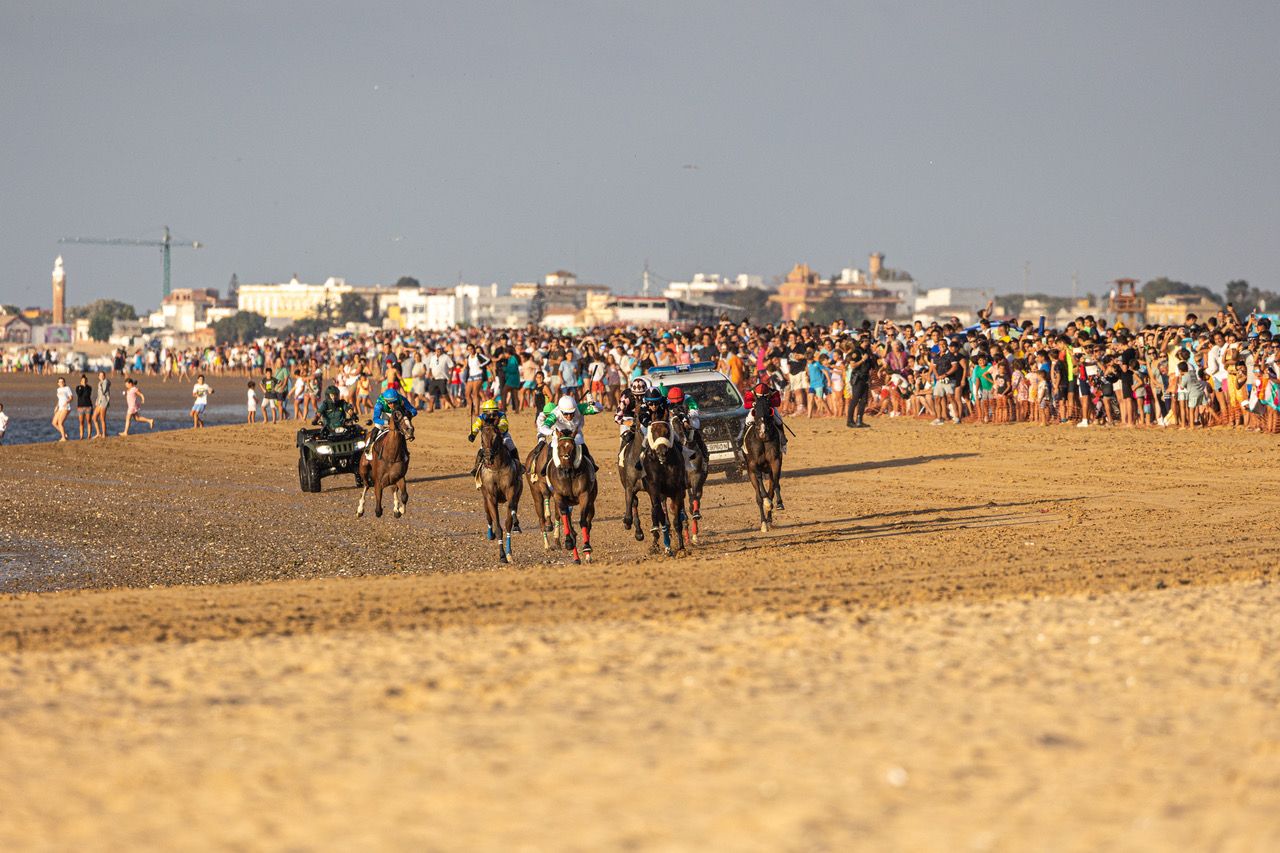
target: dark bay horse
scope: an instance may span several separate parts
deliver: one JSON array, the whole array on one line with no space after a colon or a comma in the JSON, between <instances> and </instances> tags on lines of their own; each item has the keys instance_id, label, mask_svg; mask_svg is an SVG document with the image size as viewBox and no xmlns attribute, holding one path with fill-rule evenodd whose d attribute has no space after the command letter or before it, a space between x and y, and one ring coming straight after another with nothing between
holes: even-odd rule
<instances>
[{"instance_id":1,"label":"dark bay horse","mask_svg":"<svg viewBox=\"0 0 1280 853\"><path fill-rule=\"evenodd\" d=\"M512 551L511 534L517 522L518 507L523 488L523 482L519 461L507 448L503 435L492 423L484 422L479 431L481 464L479 471L479 478L488 524L487 536L491 540L497 538L499 542L499 559L507 563L511 562ZM499 506L506 503L505 523Z\"/></svg>"},{"instance_id":2,"label":"dark bay horse","mask_svg":"<svg viewBox=\"0 0 1280 853\"><path fill-rule=\"evenodd\" d=\"M688 486L684 456L675 440L673 428L668 421L654 421L648 428L642 460L645 487L650 497L653 541L649 553L657 553L660 532L663 547L667 556L685 550L684 528L685 516L685 497ZM672 528L675 532L676 548L672 548Z\"/></svg>"},{"instance_id":3,"label":"dark bay horse","mask_svg":"<svg viewBox=\"0 0 1280 853\"><path fill-rule=\"evenodd\" d=\"M673 421L676 436L682 445L693 451L693 455L686 470L688 483L688 521L691 544L698 544L701 499L708 473L708 459L701 443L695 440L695 434L687 418L677 416Z\"/></svg>"},{"instance_id":4,"label":"dark bay horse","mask_svg":"<svg viewBox=\"0 0 1280 853\"><path fill-rule=\"evenodd\" d=\"M639 464L643 449L643 442L638 434L640 428L632 421L630 428L632 434L631 438L619 453L618 466L619 477L623 491L623 524L625 529L633 529L636 541L643 541L644 537L643 527L636 518L638 512L639 494L645 490L643 469Z\"/></svg>"},{"instance_id":5,"label":"dark bay horse","mask_svg":"<svg viewBox=\"0 0 1280 853\"><path fill-rule=\"evenodd\" d=\"M773 521L773 512L775 508L780 511L784 509L780 484L782 463L781 436L780 428L773 422L772 409L767 396L756 396L752 408L753 422L746 431L743 442L747 471L755 491L760 517L760 530L766 533Z\"/></svg>"},{"instance_id":6,"label":"dark bay horse","mask_svg":"<svg viewBox=\"0 0 1280 853\"><path fill-rule=\"evenodd\" d=\"M523 470L528 478L531 497L534 501L542 532L544 551L550 549L551 538L555 533L555 517L551 507L551 491L549 483L542 475L543 468L547 463L550 443L540 442L528 453Z\"/></svg>"},{"instance_id":7,"label":"dark bay horse","mask_svg":"<svg viewBox=\"0 0 1280 853\"><path fill-rule=\"evenodd\" d=\"M590 531L594 516L598 485L595 472L582 447L577 445L573 432L559 431L555 439L551 464L547 466L547 478L550 488L552 501L561 520L564 548L573 551L573 562L591 561ZM579 507L582 542L581 555L573 532L572 511L574 506Z\"/></svg>"},{"instance_id":8,"label":"dark bay horse","mask_svg":"<svg viewBox=\"0 0 1280 853\"><path fill-rule=\"evenodd\" d=\"M375 498L375 517L381 517L383 513L382 498L383 488L392 487L392 508L394 517L399 518L403 515L407 506L407 487L405 482L409 461L406 441L414 441L414 430L411 422L399 407L391 407L389 414L392 424L371 449L372 461L366 453L361 454L358 470L358 474L364 486L357 508L357 517L363 517L367 492L373 487Z\"/></svg>"}]
</instances>

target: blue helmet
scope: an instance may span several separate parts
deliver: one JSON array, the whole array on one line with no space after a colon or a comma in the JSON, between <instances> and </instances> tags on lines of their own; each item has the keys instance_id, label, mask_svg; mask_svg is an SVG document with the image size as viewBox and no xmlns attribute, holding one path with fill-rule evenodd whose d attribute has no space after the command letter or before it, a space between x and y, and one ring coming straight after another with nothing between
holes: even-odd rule
<instances>
[{"instance_id":1,"label":"blue helmet","mask_svg":"<svg viewBox=\"0 0 1280 853\"><path fill-rule=\"evenodd\" d=\"M651 387L644 395L643 400L645 403L654 404L660 403L665 401L665 398L660 390L655 387Z\"/></svg>"},{"instance_id":2,"label":"blue helmet","mask_svg":"<svg viewBox=\"0 0 1280 853\"><path fill-rule=\"evenodd\" d=\"M401 399L399 394L395 389L389 388L382 392L379 399L386 405L397 404Z\"/></svg>"}]
</instances>

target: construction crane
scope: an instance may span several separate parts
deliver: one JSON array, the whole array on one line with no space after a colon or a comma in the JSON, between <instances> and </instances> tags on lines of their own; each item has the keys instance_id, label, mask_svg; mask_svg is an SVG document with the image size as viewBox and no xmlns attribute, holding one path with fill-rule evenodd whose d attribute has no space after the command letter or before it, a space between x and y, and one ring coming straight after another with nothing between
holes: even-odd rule
<instances>
[{"instance_id":1,"label":"construction crane","mask_svg":"<svg viewBox=\"0 0 1280 853\"><path fill-rule=\"evenodd\" d=\"M59 244L88 244L157 247L161 249L163 260L163 296L167 297L171 291L170 274L171 262L170 258L171 248L188 248L199 249L205 245L197 241L189 242L176 242L172 239L168 226L164 226L162 240L141 240L121 238L97 238L69 237L58 239Z\"/></svg>"}]
</instances>

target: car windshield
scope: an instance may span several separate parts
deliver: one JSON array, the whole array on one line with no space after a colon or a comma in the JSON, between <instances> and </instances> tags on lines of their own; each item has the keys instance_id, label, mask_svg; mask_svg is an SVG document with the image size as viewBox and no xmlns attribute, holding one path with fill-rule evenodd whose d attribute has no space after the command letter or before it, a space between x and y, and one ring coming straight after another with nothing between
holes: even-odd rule
<instances>
[{"instance_id":1,"label":"car windshield","mask_svg":"<svg viewBox=\"0 0 1280 853\"><path fill-rule=\"evenodd\" d=\"M692 397L697 403L700 410L705 413L712 413L741 408L742 399L734 385L725 378L701 382L683 383L679 385L686 397Z\"/></svg>"}]
</instances>

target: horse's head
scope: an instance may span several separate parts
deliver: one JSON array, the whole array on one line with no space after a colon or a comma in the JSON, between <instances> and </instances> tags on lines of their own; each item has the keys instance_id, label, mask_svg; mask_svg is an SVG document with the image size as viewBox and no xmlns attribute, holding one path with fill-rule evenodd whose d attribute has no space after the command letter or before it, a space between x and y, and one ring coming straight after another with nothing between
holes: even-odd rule
<instances>
[{"instance_id":1,"label":"horse's head","mask_svg":"<svg viewBox=\"0 0 1280 853\"><path fill-rule=\"evenodd\" d=\"M494 461L497 453L503 445L503 440L499 431L496 426L488 421L483 421L479 433L482 451L485 463L491 465Z\"/></svg>"},{"instance_id":2,"label":"horse's head","mask_svg":"<svg viewBox=\"0 0 1280 853\"><path fill-rule=\"evenodd\" d=\"M398 405L391 408L390 412L393 428L410 441L414 440L415 434L413 424L401 407Z\"/></svg>"},{"instance_id":3,"label":"horse's head","mask_svg":"<svg viewBox=\"0 0 1280 853\"><path fill-rule=\"evenodd\" d=\"M649 424L647 442L650 449L660 453L671 447L672 443L673 429L669 421L661 420Z\"/></svg>"},{"instance_id":4,"label":"horse's head","mask_svg":"<svg viewBox=\"0 0 1280 853\"><path fill-rule=\"evenodd\" d=\"M556 461L557 467L566 469L573 467L576 448L575 436L573 431L558 431L555 445Z\"/></svg>"},{"instance_id":5,"label":"horse's head","mask_svg":"<svg viewBox=\"0 0 1280 853\"><path fill-rule=\"evenodd\" d=\"M752 409L756 421L760 421L771 414L772 407L770 398L771 394L758 394L754 397Z\"/></svg>"}]
</instances>

